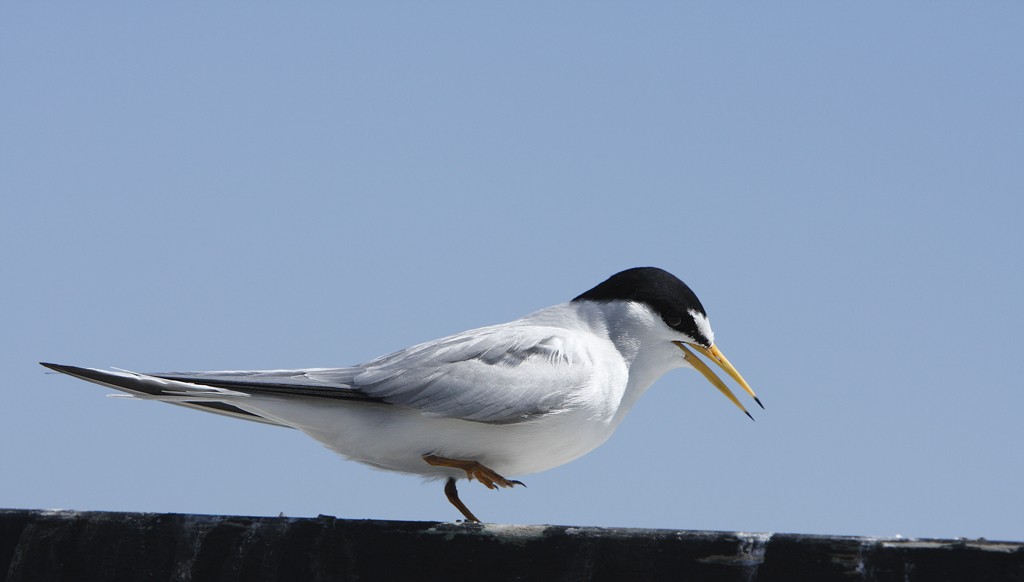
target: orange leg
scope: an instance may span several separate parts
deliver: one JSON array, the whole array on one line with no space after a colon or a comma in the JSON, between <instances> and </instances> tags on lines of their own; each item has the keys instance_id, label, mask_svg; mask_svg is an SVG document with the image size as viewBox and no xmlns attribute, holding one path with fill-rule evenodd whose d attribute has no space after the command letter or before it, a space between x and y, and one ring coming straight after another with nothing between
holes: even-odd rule
<instances>
[{"instance_id":1,"label":"orange leg","mask_svg":"<svg viewBox=\"0 0 1024 582\"><path fill-rule=\"evenodd\" d=\"M448 499L465 517L470 522L480 523L480 521L465 505L459 498L456 486L456 480L453 478L449 478L444 489L446 495Z\"/></svg>"},{"instance_id":2,"label":"orange leg","mask_svg":"<svg viewBox=\"0 0 1024 582\"><path fill-rule=\"evenodd\" d=\"M433 466L438 466L456 468L465 471L469 480L476 479L490 489L496 489L500 487L512 487L516 485L526 485L519 481L506 479L492 470L476 461L469 461L450 459L433 455L423 455L424 461ZM466 506L459 498L456 486L456 480L450 477L445 486L444 490L448 499L464 516L468 521L479 523L480 521Z\"/></svg>"},{"instance_id":3,"label":"orange leg","mask_svg":"<svg viewBox=\"0 0 1024 582\"><path fill-rule=\"evenodd\" d=\"M452 459L441 457L434 455L426 455L422 457L429 465L455 468L460 469L466 472L467 478L471 480L475 478L489 489L496 489L499 487L509 488L515 485L526 485L519 481L506 479L489 468L476 461L469 461Z\"/></svg>"}]
</instances>

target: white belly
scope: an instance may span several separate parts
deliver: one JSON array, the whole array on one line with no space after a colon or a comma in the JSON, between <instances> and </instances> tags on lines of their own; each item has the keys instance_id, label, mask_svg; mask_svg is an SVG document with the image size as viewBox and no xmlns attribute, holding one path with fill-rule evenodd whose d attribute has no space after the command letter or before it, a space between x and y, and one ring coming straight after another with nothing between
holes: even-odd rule
<instances>
[{"instance_id":1,"label":"white belly","mask_svg":"<svg viewBox=\"0 0 1024 582\"><path fill-rule=\"evenodd\" d=\"M430 478L466 477L463 471L428 465L421 457L431 454L453 459L477 461L505 476L523 475L546 470L574 460L606 441L614 431L619 419L614 413L596 418L592 408L571 409L528 421L506 424L490 424L424 415L416 410L394 406L309 399L252 397L232 404L299 429L345 457L383 469L414 474Z\"/></svg>"}]
</instances>

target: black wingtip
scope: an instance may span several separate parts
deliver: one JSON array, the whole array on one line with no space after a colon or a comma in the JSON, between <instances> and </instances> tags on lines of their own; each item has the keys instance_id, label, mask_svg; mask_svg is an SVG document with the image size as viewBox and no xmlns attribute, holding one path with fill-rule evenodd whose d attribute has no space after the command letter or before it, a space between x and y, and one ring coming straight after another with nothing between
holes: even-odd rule
<instances>
[{"instance_id":1,"label":"black wingtip","mask_svg":"<svg viewBox=\"0 0 1024 582\"><path fill-rule=\"evenodd\" d=\"M752 416L748 411L744 411L744 412L748 417L749 418L753 421L755 420Z\"/></svg>"},{"instance_id":2,"label":"black wingtip","mask_svg":"<svg viewBox=\"0 0 1024 582\"><path fill-rule=\"evenodd\" d=\"M39 362L43 366L51 370L84 380L101 383L101 384L110 385L111 378L116 378L116 375L98 370L76 366Z\"/></svg>"},{"instance_id":3,"label":"black wingtip","mask_svg":"<svg viewBox=\"0 0 1024 582\"><path fill-rule=\"evenodd\" d=\"M68 366L57 364L45 362L39 362L40 365L49 369L53 371L60 372L66 372Z\"/></svg>"},{"instance_id":4,"label":"black wingtip","mask_svg":"<svg viewBox=\"0 0 1024 582\"><path fill-rule=\"evenodd\" d=\"M766 409L758 397L755 396L754 399L756 403L760 406L762 410Z\"/></svg>"}]
</instances>

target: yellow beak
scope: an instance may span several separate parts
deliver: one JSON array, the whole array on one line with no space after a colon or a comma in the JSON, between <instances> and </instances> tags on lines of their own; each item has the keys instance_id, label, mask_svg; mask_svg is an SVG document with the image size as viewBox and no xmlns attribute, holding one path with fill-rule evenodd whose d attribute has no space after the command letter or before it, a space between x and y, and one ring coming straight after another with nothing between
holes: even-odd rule
<instances>
[{"instance_id":1,"label":"yellow beak","mask_svg":"<svg viewBox=\"0 0 1024 582\"><path fill-rule=\"evenodd\" d=\"M749 417L754 419L728 387L707 365L688 349L687 345L683 342L674 342L684 353L684 358L732 402ZM743 388L757 403L764 410L763 405L752 389L735 368L715 345L708 348L695 344L687 344L723 369L727 374L740 384Z\"/></svg>"}]
</instances>

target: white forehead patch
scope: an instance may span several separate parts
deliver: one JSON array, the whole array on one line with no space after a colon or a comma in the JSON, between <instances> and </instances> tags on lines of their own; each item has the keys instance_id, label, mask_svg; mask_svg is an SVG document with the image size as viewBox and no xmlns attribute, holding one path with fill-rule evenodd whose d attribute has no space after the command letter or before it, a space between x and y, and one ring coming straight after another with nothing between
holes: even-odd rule
<instances>
[{"instance_id":1,"label":"white forehead patch","mask_svg":"<svg viewBox=\"0 0 1024 582\"><path fill-rule=\"evenodd\" d=\"M704 315L692 309L688 311L694 320L698 331L713 344L714 342L714 334L711 328L708 318Z\"/></svg>"}]
</instances>

